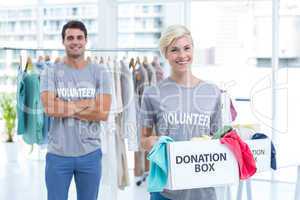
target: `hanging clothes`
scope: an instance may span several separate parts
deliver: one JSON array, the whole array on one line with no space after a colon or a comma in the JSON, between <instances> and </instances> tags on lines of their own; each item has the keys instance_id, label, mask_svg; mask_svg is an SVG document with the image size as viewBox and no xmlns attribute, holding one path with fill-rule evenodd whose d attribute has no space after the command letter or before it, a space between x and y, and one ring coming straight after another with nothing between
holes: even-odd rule
<instances>
[{"instance_id":1,"label":"hanging clothes","mask_svg":"<svg viewBox=\"0 0 300 200\"><path fill-rule=\"evenodd\" d=\"M157 83L156 76L156 72L154 68L151 64L148 63L147 57L144 57L143 66L147 72L148 77L149 85L155 85Z\"/></svg>"},{"instance_id":2,"label":"hanging clothes","mask_svg":"<svg viewBox=\"0 0 300 200\"><path fill-rule=\"evenodd\" d=\"M222 126L231 125L234 120L235 120L237 116L237 112L228 93L226 91L222 90L221 95L221 99L222 117Z\"/></svg>"},{"instance_id":3,"label":"hanging clothes","mask_svg":"<svg viewBox=\"0 0 300 200\"><path fill-rule=\"evenodd\" d=\"M133 70L133 76L135 91L136 95L137 93L139 106L141 105L141 98L145 87L148 86L149 86L149 82L147 70L143 67L138 59Z\"/></svg>"},{"instance_id":4,"label":"hanging clothes","mask_svg":"<svg viewBox=\"0 0 300 200\"><path fill-rule=\"evenodd\" d=\"M45 58L45 67L52 67L53 65L53 63L51 61L50 56L46 55Z\"/></svg>"},{"instance_id":5,"label":"hanging clothes","mask_svg":"<svg viewBox=\"0 0 300 200\"><path fill-rule=\"evenodd\" d=\"M153 83L156 82L156 75L153 70L149 66L148 68L147 62L142 62L145 64L141 64L139 59L138 57L135 64L133 67L133 74L134 84L136 96L138 102L136 106L137 110L137 118L138 126L137 124L138 134L138 140L140 145L141 131L140 116L141 110L140 112L141 106L142 96L145 88L149 86L151 82L148 78L155 80ZM134 157L135 162L134 167L134 175L140 179L136 181L136 184L139 185L144 181L146 177L149 170L149 162L146 158L147 156L145 151L139 146L139 151L135 152ZM147 65L146 67L144 66Z\"/></svg>"},{"instance_id":6,"label":"hanging clothes","mask_svg":"<svg viewBox=\"0 0 300 200\"><path fill-rule=\"evenodd\" d=\"M25 109L24 105L25 99L25 92L26 94L25 87L24 79L25 73L20 69L19 69L17 79L17 116L18 120L17 127L17 134L20 135L24 134L25 132L25 114L24 109Z\"/></svg>"},{"instance_id":7,"label":"hanging clothes","mask_svg":"<svg viewBox=\"0 0 300 200\"><path fill-rule=\"evenodd\" d=\"M113 60L113 77L115 85L116 99L117 106L116 111L117 113L121 113L123 109L122 95L121 78L121 68L119 62L117 60Z\"/></svg>"},{"instance_id":8,"label":"hanging clothes","mask_svg":"<svg viewBox=\"0 0 300 200\"><path fill-rule=\"evenodd\" d=\"M33 73L31 74L26 73L23 80L24 86L24 95L23 102L18 103L23 104L24 108L23 113L19 116L24 116L22 123L22 118L19 118L20 128L24 123L24 132L22 133L24 141L28 144L44 144L46 136L43 133L43 125L44 115L42 103L40 97L40 87L39 78L38 74ZM23 94L18 95L23 97ZM21 108L22 106L17 105Z\"/></svg>"},{"instance_id":9,"label":"hanging clothes","mask_svg":"<svg viewBox=\"0 0 300 200\"><path fill-rule=\"evenodd\" d=\"M161 66L160 65L159 59L158 56L154 56L153 59L152 63L151 64L155 70L156 78L157 83L161 82L164 78L164 72Z\"/></svg>"},{"instance_id":10,"label":"hanging clothes","mask_svg":"<svg viewBox=\"0 0 300 200\"><path fill-rule=\"evenodd\" d=\"M108 64L112 70L111 70L114 80L114 91L116 99L116 109L111 112L115 112L116 134L116 144L115 148L116 148L117 163L117 167L118 185L119 189L123 189L127 186L129 185L129 180L128 167L126 150L125 145L124 137L122 129L122 116L123 104L122 100L121 81L121 75L120 66L118 62L116 60L112 61L111 62L109 58L108 63Z\"/></svg>"},{"instance_id":11,"label":"hanging clothes","mask_svg":"<svg viewBox=\"0 0 300 200\"><path fill-rule=\"evenodd\" d=\"M101 137L101 149L103 154L102 157L102 174L100 190L99 192L102 200L117 200L118 186L117 160L117 155L115 145L116 147L116 121L115 123L116 113L111 111L117 110L116 96L115 89L114 81L113 80L111 85L112 91L111 107L109 115L107 121L101 121L100 124L103 127L100 135ZM112 70L109 65L104 65L111 74L111 77L113 77ZM104 64L104 59L103 62Z\"/></svg>"},{"instance_id":12,"label":"hanging clothes","mask_svg":"<svg viewBox=\"0 0 300 200\"><path fill-rule=\"evenodd\" d=\"M137 151L138 149L137 121L136 114L136 101L134 93L134 88L132 78L132 73L131 73L125 60L121 60L120 62L121 68L121 88L122 92L123 110L123 116L122 127L123 127L122 131L125 136L128 140L128 149L131 151Z\"/></svg>"},{"instance_id":13,"label":"hanging clothes","mask_svg":"<svg viewBox=\"0 0 300 200\"><path fill-rule=\"evenodd\" d=\"M117 126L116 127L116 142L117 162L117 167L118 181L118 185L119 189L124 190L127 185L128 187L130 183L129 180L128 166L126 150L124 139L122 136L122 131L121 126L119 126L117 125L122 124L122 113L118 113L116 117L116 122Z\"/></svg>"},{"instance_id":14,"label":"hanging clothes","mask_svg":"<svg viewBox=\"0 0 300 200\"><path fill-rule=\"evenodd\" d=\"M17 130L18 134L23 136L23 140L28 144L45 144L46 142L47 134L43 134L44 116L44 111L40 97L40 87L39 74L36 73L35 68L32 63L32 59L28 56L24 72L19 68L18 76L17 97L17 113L18 121Z\"/></svg>"}]
</instances>

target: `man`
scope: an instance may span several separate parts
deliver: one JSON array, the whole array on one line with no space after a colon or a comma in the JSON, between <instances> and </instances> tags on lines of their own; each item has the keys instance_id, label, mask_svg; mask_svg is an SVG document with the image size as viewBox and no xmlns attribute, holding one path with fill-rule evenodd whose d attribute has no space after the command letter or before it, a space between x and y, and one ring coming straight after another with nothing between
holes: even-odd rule
<instances>
[{"instance_id":1,"label":"man","mask_svg":"<svg viewBox=\"0 0 300 200\"><path fill-rule=\"evenodd\" d=\"M98 195L98 191L101 175L101 160L102 156L101 152L100 129L99 121L103 121L107 120L111 102L111 81L110 74L106 71L104 66L95 64L88 63L84 58L84 54L87 41L87 30L83 23L79 21L70 21L62 28L62 41L65 48L66 57L63 61L44 71L41 77L41 97L44 107L45 112L53 118L50 128L49 137L48 152L46 156L46 168L45 172L48 195L48 200L67 200L70 183L74 175L78 200L96 200Z\"/></svg>"}]
</instances>

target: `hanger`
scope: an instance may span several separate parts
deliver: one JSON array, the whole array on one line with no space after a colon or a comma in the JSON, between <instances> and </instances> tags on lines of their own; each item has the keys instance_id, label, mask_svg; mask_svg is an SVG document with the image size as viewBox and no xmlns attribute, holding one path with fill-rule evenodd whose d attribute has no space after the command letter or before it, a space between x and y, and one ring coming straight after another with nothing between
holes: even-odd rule
<instances>
[{"instance_id":1,"label":"hanger","mask_svg":"<svg viewBox=\"0 0 300 200\"><path fill-rule=\"evenodd\" d=\"M39 57L38 55L38 61L36 62L43 62L44 61L44 57L40 55Z\"/></svg>"},{"instance_id":2,"label":"hanger","mask_svg":"<svg viewBox=\"0 0 300 200\"><path fill-rule=\"evenodd\" d=\"M60 57L56 57L55 62L54 60L54 64L57 64L61 62L61 58Z\"/></svg>"},{"instance_id":3,"label":"hanger","mask_svg":"<svg viewBox=\"0 0 300 200\"><path fill-rule=\"evenodd\" d=\"M131 58L129 64L129 70L131 67L134 71L135 69L135 63L134 58Z\"/></svg>"},{"instance_id":4,"label":"hanger","mask_svg":"<svg viewBox=\"0 0 300 200\"><path fill-rule=\"evenodd\" d=\"M118 57L119 56L115 55L113 60L118 61Z\"/></svg>"},{"instance_id":5,"label":"hanger","mask_svg":"<svg viewBox=\"0 0 300 200\"><path fill-rule=\"evenodd\" d=\"M22 60L22 56L20 54L19 59L19 61L18 72L21 72L22 70L22 63L23 65Z\"/></svg>"},{"instance_id":6,"label":"hanger","mask_svg":"<svg viewBox=\"0 0 300 200\"><path fill-rule=\"evenodd\" d=\"M138 65L136 64L141 65L140 58L138 56L136 59L135 66L136 66Z\"/></svg>"},{"instance_id":7,"label":"hanger","mask_svg":"<svg viewBox=\"0 0 300 200\"><path fill-rule=\"evenodd\" d=\"M101 55L100 59L99 64L104 64L104 59Z\"/></svg>"},{"instance_id":8,"label":"hanger","mask_svg":"<svg viewBox=\"0 0 300 200\"><path fill-rule=\"evenodd\" d=\"M28 56L27 59L24 72L30 71L31 73L33 69L33 65L32 60L30 56Z\"/></svg>"},{"instance_id":9,"label":"hanger","mask_svg":"<svg viewBox=\"0 0 300 200\"><path fill-rule=\"evenodd\" d=\"M151 64L155 67L159 67L160 65L159 61L159 57L157 56L153 56L153 59Z\"/></svg>"},{"instance_id":10,"label":"hanger","mask_svg":"<svg viewBox=\"0 0 300 200\"><path fill-rule=\"evenodd\" d=\"M92 63L92 60L90 56L86 56L88 57L86 59L87 63Z\"/></svg>"},{"instance_id":11,"label":"hanger","mask_svg":"<svg viewBox=\"0 0 300 200\"><path fill-rule=\"evenodd\" d=\"M148 61L147 56L144 56L143 59L143 64L144 66L148 66L149 65Z\"/></svg>"},{"instance_id":12,"label":"hanger","mask_svg":"<svg viewBox=\"0 0 300 200\"><path fill-rule=\"evenodd\" d=\"M45 62L47 62L51 61L50 56L49 55L45 55Z\"/></svg>"},{"instance_id":13,"label":"hanger","mask_svg":"<svg viewBox=\"0 0 300 200\"><path fill-rule=\"evenodd\" d=\"M97 56L94 56L93 60L94 61L92 62L97 64L99 61Z\"/></svg>"},{"instance_id":14,"label":"hanger","mask_svg":"<svg viewBox=\"0 0 300 200\"><path fill-rule=\"evenodd\" d=\"M111 57L109 56L108 55L107 60L108 63L111 62Z\"/></svg>"}]
</instances>

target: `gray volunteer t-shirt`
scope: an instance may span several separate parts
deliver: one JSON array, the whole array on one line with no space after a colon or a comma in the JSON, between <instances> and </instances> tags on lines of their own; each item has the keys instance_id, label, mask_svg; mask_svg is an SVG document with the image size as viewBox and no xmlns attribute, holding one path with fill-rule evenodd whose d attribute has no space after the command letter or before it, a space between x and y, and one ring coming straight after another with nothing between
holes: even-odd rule
<instances>
[{"instance_id":1,"label":"gray volunteer t-shirt","mask_svg":"<svg viewBox=\"0 0 300 200\"><path fill-rule=\"evenodd\" d=\"M204 135L212 135L221 126L220 89L215 85L205 82L201 82L193 87L189 88L179 85L169 77L155 86L149 87L144 91L141 112L141 123L143 127L154 127L158 136L165 135L170 137L177 141L189 140L193 137ZM216 196L214 188L200 188L202 189L178 190L174 191L164 190L161 195L173 200L216 200Z\"/></svg>"},{"instance_id":2,"label":"gray volunteer t-shirt","mask_svg":"<svg viewBox=\"0 0 300 200\"><path fill-rule=\"evenodd\" d=\"M87 99L94 98L99 94L111 94L111 76L104 65L93 64L89 64L82 69L76 69L68 65L61 63L59 63L50 68L46 68L41 75L41 87L40 91L42 92L46 91L53 92L62 100L67 101L74 101L82 99ZM99 122L92 122L71 118L61 118L53 117L48 135L49 140L48 143L48 152L51 153L63 156L79 156L87 154L96 150L101 147L100 133L102 128Z\"/></svg>"}]
</instances>

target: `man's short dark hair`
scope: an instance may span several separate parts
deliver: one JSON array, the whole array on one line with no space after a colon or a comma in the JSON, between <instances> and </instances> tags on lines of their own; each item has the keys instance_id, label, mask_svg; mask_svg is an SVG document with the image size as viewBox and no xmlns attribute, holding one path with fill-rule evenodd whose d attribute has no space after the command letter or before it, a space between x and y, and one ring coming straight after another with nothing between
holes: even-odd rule
<instances>
[{"instance_id":1,"label":"man's short dark hair","mask_svg":"<svg viewBox=\"0 0 300 200\"><path fill-rule=\"evenodd\" d=\"M83 23L83 22L76 20L72 20L68 22L63 26L63 27L61 35L62 35L62 39L64 42L65 34L66 29L71 28L75 29L79 29L84 32L85 37L87 40L87 30L84 24Z\"/></svg>"}]
</instances>

